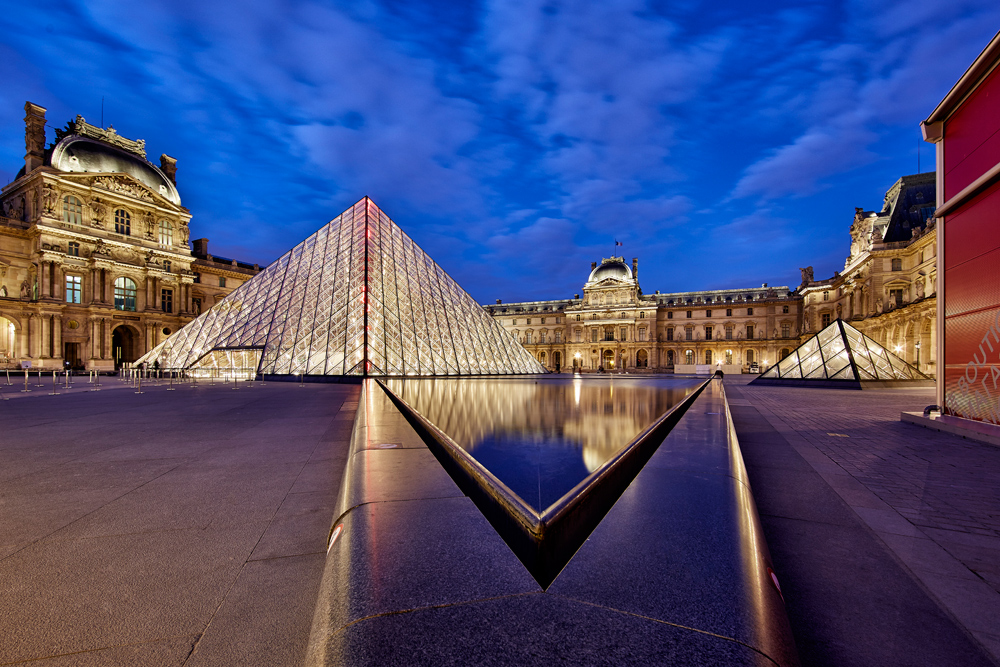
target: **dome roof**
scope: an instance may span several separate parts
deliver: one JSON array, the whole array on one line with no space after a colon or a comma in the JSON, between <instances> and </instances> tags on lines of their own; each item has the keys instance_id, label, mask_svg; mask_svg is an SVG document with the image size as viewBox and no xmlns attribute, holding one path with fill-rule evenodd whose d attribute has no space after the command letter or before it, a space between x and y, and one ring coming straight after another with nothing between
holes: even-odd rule
<instances>
[{"instance_id":1,"label":"dome roof","mask_svg":"<svg viewBox=\"0 0 1000 667\"><path fill-rule=\"evenodd\" d=\"M64 172L83 173L124 173L145 185L154 192L176 205L180 205L180 198L175 186L159 169L137 155L96 140L86 137L75 135L62 139L54 148L51 155L51 166Z\"/></svg>"},{"instance_id":2,"label":"dome roof","mask_svg":"<svg viewBox=\"0 0 1000 667\"><path fill-rule=\"evenodd\" d=\"M601 264L594 269L591 273L588 282L598 282L610 278L621 280L631 281L633 277L630 269L620 258L604 259Z\"/></svg>"}]
</instances>

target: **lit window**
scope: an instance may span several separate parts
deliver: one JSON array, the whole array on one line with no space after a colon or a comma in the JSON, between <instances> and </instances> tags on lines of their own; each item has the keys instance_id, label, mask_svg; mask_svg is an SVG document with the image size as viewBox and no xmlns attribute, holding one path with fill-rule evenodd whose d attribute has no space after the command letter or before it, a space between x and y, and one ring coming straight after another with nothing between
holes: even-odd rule
<instances>
[{"instance_id":1,"label":"lit window","mask_svg":"<svg viewBox=\"0 0 1000 667\"><path fill-rule=\"evenodd\" d=\"M685 350L685 363L690 365L694 363L694 355L693 350Z\"/></svg>"},{"instance_id":2,"label":"lit window","mask_svg":"<svg viewBox=\"0 0 1000 667\"><path fill-rule=\"evenodd\" d=\"M725 364L730 365L733 363L733 352L730 348L725 351Z\"/></svg>"},{"instance_id":3,"label":"lit window","mask_svg":"<svg viewBox=\"0 0 1000 667\"><path fill-rule=\"evenodd\" d=\"M66 276L66 302L77 304L81 303L81 277L77 276Z\"/></svg>"},{"instance_id":4,"label":"lit window","mask_svg":"<svg viewBox=\"0 0 1000 667\"><path fill-rule=\"evenodd\" d=\"M118 277L114 283L114 289L115 309L119 310L132 311L136 311L136 285L134 281L125 277Z\"/></svg>"},{"instance_id":5,"label":"lit window","mask_svg":"<svg viewBox=\"0 0 1000 667\"><path fill-rule=\"evenodd\" d=\"M219 280L219 287L221 287L225 288L226 286L226 278L220 275Z\"/></svg>"},{"instance_id":6,"label":"lit window","mask_svg":"<svg viewBox=\"0 0 1000 667\"><path fill-rule=\"evenodd\" d=\"M161 289L161 310L166 313L172 313L172 303L173 289Z\"/></svg>"},{"instance_id":7,"label":"lit window","mask_svg":"<svg viewBox=\"0 0 1000 667\"><path fill-rule=\"evenodd\" d=\"M172 225L166 220L161 220L159 223L159 245L166 247L170 247L172 244Z\"/></svg>"},{"instance_id":8,"label":"lit window","mask_svg":"<svg viewBox=\"0 0 1000 667\"><path fill-rule=\"evenodd\" d=\"M67 254L71 256L79 256L80 244L77 242L68 242L68 249Z\"/></svg>"},{"instance_id":9,"label":"lit window","mask_svg":"<svg viewBox=\"0 0 1000 667\"><path fill-rule=\"evenodd\" d=\"M124 235L130 235L130 214L123 209L117 209L115 212L115 232Z\"/></svg>"},{"instance_id":10,"label":"lit window","mask_svg":"<svg viewBox=\"0 0 1000 667\"><path fill-rule=\"evenodd\" d=\"M64 211L63 220L68 223L82 225L82 203L77 197L70 195L64 196Z\"/></svg>"}]
</instances>

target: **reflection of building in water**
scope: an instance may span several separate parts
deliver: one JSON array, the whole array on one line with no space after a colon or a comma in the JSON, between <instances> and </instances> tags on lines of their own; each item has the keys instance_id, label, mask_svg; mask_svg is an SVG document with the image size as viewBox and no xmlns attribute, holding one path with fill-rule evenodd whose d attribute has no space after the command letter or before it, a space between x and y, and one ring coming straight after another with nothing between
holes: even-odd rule
<instances>
[{"instance_id":1,"label":"reflection of building in water","mask_svg":"<svg viewBox=\"0 0 1000 667\"><path fill-rule=\"evenodd\" d=\"M554 437L579 443L586 467L592 472L697 386L694 382L686 384L656 385L625 379L603 381L577 380L572 383L528 380L470 379L387 380L386 385L467 451L473 454L477 445L490 436L513 435L528 442L543 444Z\"/></svg>"},{"instance_id":2,"label":"reflection of building in water","mask_svg":"<svg viewBox=\"0 0 1000 667\"><path fill-rule=\"evenodd\" d=\"M731 372L747 371L752 363L764 368L788 355L796 347L839 316L928 375L935 374L936 232L932 216L935 206L934 172L902 177L888 190L880 212L857 209L850 230L852 246L843 271L826 280L815 280L811 266L801 270L803 280L797 288L760 286L751 288L644 294L638 283L638 259L629 267L622 256L594 262L580 298L489 304L486 309L550 370L647 369L694 371L694 365L708 365Z\"/></svg>"},{"instance_id":3,"label":"reflection of building in water","mask_svg":"<svg viewBox=\"0 0 1000 667\"><path fill-rule=\"evenodd\" d=\"M145 142L126 139L110 128L95 127L79 116L55 132L54 140L46 148L45 109L27 102L25 139L27 155L18 176L0 191L0 365L19 366L26 361L33 368L59 369L65 367L108 370L135 359L258 272L255 266L207 255L207 239L194 240L195 252L189 250L189 210L182 206L176 186L176 160L163 154L157 167L146 159Z\"/></svg>"}]
</instances>

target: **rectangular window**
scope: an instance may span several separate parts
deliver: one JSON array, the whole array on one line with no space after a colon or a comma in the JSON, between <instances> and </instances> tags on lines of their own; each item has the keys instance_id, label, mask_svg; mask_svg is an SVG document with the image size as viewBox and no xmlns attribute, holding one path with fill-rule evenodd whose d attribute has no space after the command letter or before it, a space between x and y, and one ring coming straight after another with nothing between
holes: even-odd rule
<instances>
[{"instance_id":1,"label":"rectangular window","mask_svg":"<svg viewBox=\"0 0 1000 667\"><path fill-rule=\"evenodd\" d=\"M171 261L167 260L163 260L163 267L165 272L171 272L172 266Z\"/></svg>"},{"instance_id":2,"label":"rectangular window","mask_svg":"<svg viewBox=\"0 0 1000 667\"><path fill-rule=\"evenodd\" d=\"M667 317L668 319L672 319L673 317L673 311L668 311L667 313Z\"/></svg>"},{"instance_id":3,"label":"rectangular window","mask_svg":"<svg viewBox=\"0 0 1000 667\"><path fill-rule=\"evenodd\" d=\"M542 317L541 320L541 324L545 324L546 322L545 323L546 318Z\"/></svg>"},{"instance_id":4,"label":"rectangular window","mask_svg":"<svg viewBox=\"0 0 1000 667\"><path fill-rule=\"evenodd\" d=\"M822 328L828 326L831 322L831 313L823 313L821 316Z\"/></svg>"},{"instance_id":5,"label":"rectangular window","mask_svg":"<svg viewBox=\"0 0 1000 667\"><path fill-rule=\"evenodd\" d=\"M705 329L705 336L706 340L712 340L713 338L713 327L711 326L706 326Z\"/></svg>"},{"instance_id":6,"label":"rectangular window","mask_svg":"<svg viewBox=\"0 0 1000 667\"><path fill-rule=\"evenodd\" d=\"M77 242L68 242L68 255L79 257L80 244Z\"/></svg>"},{"instance_id":7,"label":"rectangular window","mask_svg":"<svg viewBox=\"0 0 1000 667\"><path fill-rule=\"evenodd\" d=\"M580 342L582 342L582 330L580 329L576 329L575 332L575 341L579 343Z\"/></svg>"},{"instance_id":8,"label":"rectangular window","mask_svg":"<svg viewBox=\"0 0 1000 667\"><path fill-rule=\"evenodd\" d=\"M646 341L646 330L645 328L641 328L639 329L638 330L638 340L642 342Z\"/></svg>"},{"instance_id":9,"label":"rectangular window","mask_svg":"<svg viewBox=\"0 0 1000 667\"><path fill-rule=\"evenodd\" d=\"M620 341L626 341L627 337L627 329L625 328L621 328L620 331Z\"/></svg>"},{"instance_id":10,"label":"rectangular window","mask_svg":"<svg viewBox=\"0 0 1000 667\"><path fill-rule=\"evenodd\" d=\"M560 331L556 331L554 335L555 335L555 343L558 343L557 344L562 342L562 332Z\"/></svg>"},{"instance_id":11,"label":"rectangular window","mask_svg":"<svg viewBox=\"0 0 1000 667\"><path fill-rule=\"evenodd\" d=\"M219 287L226 287L226 278L221 276L219 278Z\"/></svg>"},{"instance_id":12,"label":"rectangular window","mask_svg":"<svg viewBox=\"0 0 1000 667\"><path fill-rule=\"evenodd\" d=\"M77 276L66 276L66 303L81 304L81 277Z\"/></svg>"},{"instance_id":13,"label":"rectangular window","mask_svg":"<svg viewBox=\"0 0 1000 667\"><path fill-rule=\"evenodd\" d=\"M747 339L753 339L754 337L754 326L749 324L746 328L747 335Z\"/></svg>"},{"instance_id":14,"label":"rectangular window","mask_svg":"<svg viewBox=\"0 0 1000 667\"><path fill-rule=\"evenodd\" d=\"M689 340L687 341L693 340L693 328L691 327L687 327L685 331L685 340Z\"/></svg>"},{"instance_id":15,"label":"rectangular window","mask_svg":"<svg viewBox=\"0 0 1000 667\"><path fill-rule=\"evenodd\" d=\"M790 325L784 322L781 326L781 334L782 338L790 338Z\"/></svg>"},{"instance_id":16,"label":"rectangular window","mask_svg":"<svg viewBox=\"0 0 1000 667\"><path fill-rule=\"evenodd\" d=\"M687 312L686 310L686 317L690 319L691 317L692 319L692 311L688 310Z\"/></svg>"},{"instance_id":17,"label":"rectangular window","mask_svg":"<svg viewBox=\"0 0 1000 667\"><path fill-rule=\"evenodd\" d=\"M747 309L747 315L752 316L753 314L753 309L752 307Z\"/></svg>"},{"instance_id":18,"label":"rectangular window","mask_svg":"<svg viewBox=\"0 0 1000 667\"><path fill-rule=\"evenodd\" d=\"M725 328L725 336L727 340L732 340L733 336L733 326L729 325L728 324Z\"/></svg>"},{"instance_id":19,"label":"rectangular window","mask_svg":"<svg viewBox=\"0 0 1000 667\"><path fill-rule=\"evenodd\" d=\"M891 260L891 271L902 271L902 258L895 258Z\"/></svg>"},{"instance_id":20,"label":"rectangular window","mask_svg":"<svg viewBox=\"0 0 1000 667\"><path fill-rule=\"evenodd\" d=\"M172 301L173 289L161 289L161 308L163 312L168 313L172 313Z\"/></svg>"},{"instance_id":21,"label":"rectangular window","mask_svg":"<svg viewBox=\"0 0 1000 667\"><path fill-rule=\"evenodd\" d=\"M528 344L532 344L532 333L530 332L526 332L525 335L525 343Z\"/></svg>"},{"instance_id":22,"label":"rectangular window","mask_svg":"<svg viewBox=\"0 0 1000 667\"><path fill-rule=\"evenodd\" d=\"M599 334L598 329L594 328L593 330L592 328L592 342L598 342L598 338Z\"/></svg>"},{"instance_id":23,"label":"rectangular window","mask_svg":"<svg viewBox=\"0 0 1000 667\"><path fill-rule=\"evenodd\" d=\"M543 344L546 343L546 333L547 332L543 331L539 333L539 343Z\"/></svg>"},{"instance_id":24,"label":"rectangular window","mask_svg":"<svg viewBox=\"0 0 1000 667\"><path fill-rule=\"evenodd\" d=\"M667 341L673 341L674 339L674 328L671 327L666 329L666 337Z\"/></svg>"},{"instance_id":25,"label":"rectangular window","mask_svg":"<svg viewBox=\"0 0 1000 667\"><path fill-rule=\"evenodd\" d=\"M705 316L707 317L711 317L712 315L712 311L710 310L706 310L705 312Z\"/></svg>"},{"instance_id":26,"label":"rectangular window","mask_svg":"<svg viewBox=\"0 0 1000 667\"><path fill-rule=\"evenodd\" d=\"M784 304L782 312L785 314L789 313L789 306L785 305Z\"/></svg>"},{"instance_id":27,"label":"rectangular window","mask_svg":"<svg viewBox=\"0 0 1000 667\"><path fill-rule=\"evenodd\" d=\"M729 308L727 309L726 310L726 315L727 317L732 316L732 310L733 309Z\"/></svg>"}]
</instances>

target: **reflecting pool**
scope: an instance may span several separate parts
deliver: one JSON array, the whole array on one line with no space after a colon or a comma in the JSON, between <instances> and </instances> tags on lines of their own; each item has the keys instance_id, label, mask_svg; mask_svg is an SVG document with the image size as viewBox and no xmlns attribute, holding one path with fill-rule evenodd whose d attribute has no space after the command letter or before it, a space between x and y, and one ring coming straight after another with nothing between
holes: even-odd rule
<instances>
[{"instance_id":1,"label":"reflecting pool","mask_svg":"<svg viewBox=\"0 0 1000 667\"><path fill-rule=\"evenodd\" d=\"M663 377L578 376L574 377L454 378L390 379L385 385L439 428L539 513L559 499L702 383L703 379Z\"/></svg>"}]
</instances>

